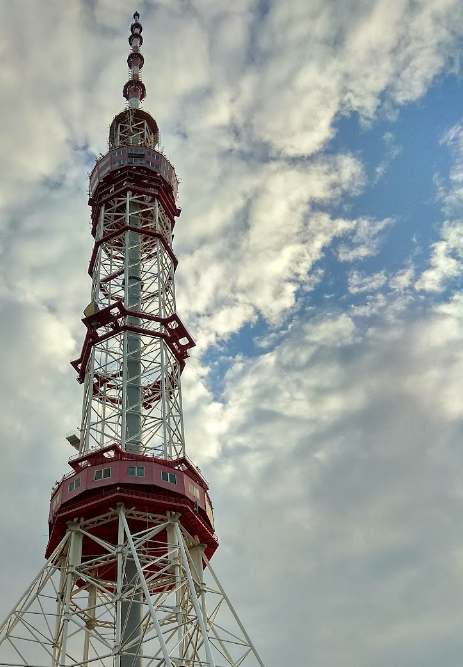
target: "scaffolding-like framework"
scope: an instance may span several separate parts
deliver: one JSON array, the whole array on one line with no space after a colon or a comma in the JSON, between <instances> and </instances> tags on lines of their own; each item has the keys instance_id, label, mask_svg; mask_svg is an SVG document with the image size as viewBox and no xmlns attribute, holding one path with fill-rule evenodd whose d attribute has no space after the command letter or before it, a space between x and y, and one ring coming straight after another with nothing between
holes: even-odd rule
<instances>
[{"instance_id":1,"label":"scaffolding-like framework","mask_svg":"<svg viewBox=\"0 0 463 667\"><path fill-rule=\"evenodd\" d=\"M106 184L100 184L93 207L95 246L90 265L92 280L91 313L83 320L87 327L87 335L80 358L73 363L84 386L80 453L117 442L125 450L175 459L184 456L185 450L182 414L180 377L188 351L194 343L176 313L174 274L177 261L172 249L172 222L157 192L164 187L156 176L132 168L128 175L124 169L108 175ZM139 176L143 177L143 188L137 181ZM163 199L169 199L169 193L163 192Z\"/></svg>"}]
</instances>

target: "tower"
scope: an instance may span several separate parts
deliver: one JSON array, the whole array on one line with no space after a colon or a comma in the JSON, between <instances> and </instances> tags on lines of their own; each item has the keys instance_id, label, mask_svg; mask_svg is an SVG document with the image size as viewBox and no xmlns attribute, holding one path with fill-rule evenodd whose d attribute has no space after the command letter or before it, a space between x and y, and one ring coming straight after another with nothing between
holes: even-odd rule
<instances>
[{"instance_id":1,"label":"tower","mask_svg":"<svg viewBox=\"0 0 463 667\"><path fill-rule=\"evenodd\" d=\"M181 212L176 203L178 181L174 169L159 147L159 130L153 117L139 107L147 92L140 73L144 65L142 27L135 12L130 34L129 79L122 90L128 106L111 121L108 152L98 160L90 176L89 199L94 246L88 271L92 279L91 300L84 312L85 337L80 357L71 363L84 390L80 431L67 437L78 452L68 461L71 469L52 490L49 517L49 536L45 564L0 627L0 664L29 666L187 667L264 666L209 562L218 546L208 484L199 470L185 454L180 378L193 340L177 314L174 281L177 259L172 248L174 223Z\"/></svg>"}]
</instances>

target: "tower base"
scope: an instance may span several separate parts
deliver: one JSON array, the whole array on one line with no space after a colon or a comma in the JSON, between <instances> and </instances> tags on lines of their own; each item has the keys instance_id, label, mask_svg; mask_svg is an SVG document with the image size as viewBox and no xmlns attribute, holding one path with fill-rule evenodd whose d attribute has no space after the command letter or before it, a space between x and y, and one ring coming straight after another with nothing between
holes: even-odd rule
<instances>
[{"instance_id":1,"label":"tower base","mask_svg":"<svg viewBox=\"0 0 463 667\"><path fill-rule=\"evenodd\" d=\"M176 513L154 514L139 511L119 503L116 507L90 519L76 519L69 523L65 535L44 566L0 628L0 663L12 666L57 667L79 667L94 664L105 667L249 667L264 666L204 553L205 547L186 531ZM108 527L107 536L118 536L109 542L102 538L101 527ZM104 572L112 573L106 579Z\"/></svg>"}]
</instances>

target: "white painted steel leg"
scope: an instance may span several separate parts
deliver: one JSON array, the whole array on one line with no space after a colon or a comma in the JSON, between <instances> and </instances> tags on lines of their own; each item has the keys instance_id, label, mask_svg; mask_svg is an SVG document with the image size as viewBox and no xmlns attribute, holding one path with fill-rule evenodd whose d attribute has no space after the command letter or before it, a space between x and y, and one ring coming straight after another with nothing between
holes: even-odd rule
<instances>
[{"instance_id":1,"label":"white painted steel leg","mask_svg":"<svg viewBox=\"0 0 463 667\"><path fill-rule=\"evenodd\" d=\"M192 602L196 613L202 636L207 657L210 667L215 667L215 663L211 651L207 632L199 605L193 580L188 560L183 542L183 538L177 520L175 523L175 528L179 545L183 560L183 562L191 594Z\"/></svg>"},{"instance_id":2,"label":"white painted steel leg","mask_svg":"<svg viewBox=\"0 0 463 667\"><path fill-rule=\"evenodd\" d=\"M120 667L121 661L120 654L122 631L122 604L121 600L122 590L123 566L124 528L120 513L118 516L118 533L117 556L116 592L115 599L116 612L115 629L115 645L114 649L115 657L115 667ZM123 505L119 506L119 510L123 511Z\"/></svg>"},{"instance_id":3,"label":"white painted steel leg","mask_svg":"<svg viewBox=\"0 0 463 667\"><path fill-rule=\"evenodd\" d=\"M61 633L61 646L60 663L62 666L66 665L66 653L68 634L68 629L71 616L70 609L73 584L75 573L75 568L81 563L82 545L82 535L77 532L76 526L71 527L71 534L69 550L68 568L66 580L66 585L64 593L64 602L63 625Z\"/></svg>"}]
</instances>

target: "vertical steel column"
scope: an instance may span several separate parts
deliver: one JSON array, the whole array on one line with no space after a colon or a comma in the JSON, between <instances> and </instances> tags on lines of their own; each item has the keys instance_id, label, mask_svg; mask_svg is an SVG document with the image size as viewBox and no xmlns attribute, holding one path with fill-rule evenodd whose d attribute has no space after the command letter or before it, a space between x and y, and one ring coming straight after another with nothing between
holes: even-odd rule
<instances>
[{"instance_id":1,"label":"vertical steel column","mask_svg":"<svg viewBox=\"0 0 463 667\"><path fill-rule=\"evenodd\" d=\"M186 648L184 622L185 622L185 610L182 609L182 600L183 596L181 572L180 560L180 556L175 529L173 523L169 522L166 529L167 537L167 541L168 557L171 564L171 568L175 577L175 595L176 615L178 643L178 657L181 665L186 658Z\"/></svg>"},{"instance_id":2,"label":"vertical steel column","mask_svg":"<svg viewBox=\"0 0 463 667\"><path fill-rule=\"evenodd\" d=\"M126 518L124 512L120 509L120 516L123 523L127 539L139 577L140 583L145 595L145 600L150 612L151 617L156 633L165 662L166 667L172 667L172 663L170 659L169 654L162 632L157 615L152 602L150 594L137 554Z\"/></svg>"},{"instance_id":3,"label":"vertical steel column","mask_svg":"<svg viewBox=\"0 0 463 667\"><path fill-rule=\"evenodd\" d=\"M174 525L181 554L190 592L193 605L200 629L207 658L210 667L215 667L215 662L212 655L211 648L206 627L198 601L197 595L186 552L183 542L183 538L181 532L178 521L175 521Z\"/></svg>"},{"instance_id":4,"label":"vertical steel column","mask_svg":"<svg viewBox=\"0 0 463 667\"><path fill-rule=\"evenodd\" d=\"M63 555L59 558L58 565L60 572L59 588L58 589L59 592L56 599L57 603L56 608L56 612L55 631L53 649L53 656L52 667L58 667L60 658L60 643L61 621L61 616L63 604L63 600L60 594L61 591L64 591L66 579L65 556Z\"/></svg>"},{"instance_id":5,"label":"vertical steel column","mask_svg":"<svg viewBox=\"0 0 463 667\"><path fill-rule=\"evenodd\" d=\"M125 450L135 453L142 453L143 449L142 436L142 398L141 375L142 370L141 355L141 338L140 334L129 331L126 336L127 340L126 353L126 366L127 372L125 405L126 417ZM126 233L126 269L125 273L126 289L126 308L136 311L141 311L141 294L142 290L141 271L141 234L129 229ZM129 225L133 227L141 227L140 203L132 201L132 193L128 191L126 218ZM140 318L132 316L128 316L128 324L136 327L140 326Z\"/></svg>"},{"instance_id":6,"label":"vertical steel column","mask_svg":"<svg viewBox=\"0 0 463 667\"><path fill-rule=\"evenodd\" d=\"M143 452L142 435L142 396L141 377L142 367L140 334L129 331L124 334L124 350L125 396L123 402L125 417L125 450L138 454ZM127 308L139 312L141 308L141 236L139 232L126 230L125 264L125 303ZM131 637L139 636L139 644L134 646L134 651L139 654L136 658L124 651L121 656L121 667L141 667L141 644L142 594L140 590L132 596L132 600L122 602L121 607L122 632L121 637L122 644ZM132 193L127 191L126 212L126 224L137 228L141 227L140 204L132 200ZM133 560L127 558L125 571L127 582L137 582L137 570ZM129 325L136 327L140 326L140 318L130 315L127 319Z\"/></svg>"},{"instance_id":7,"label":"vertical steel column","mask_svg":"<svg viewBox=\"0 0 463 667\"><path fill-rule=\"evenodd\" d=\"M66 656L68 633L69 621L71 620L72 614L70 609L71 605L72 589L74 584L75 568L79 566L81 562L82 550L82 543L83 535L78 530L78 525L74 524L71 528L71 536L69 548L69 555L66 580L65 585L65 591L59 591L59 594L64 594L64 603L63 622L61 640L60 665L66 665Z\"/></svg>"},{"instance_id":8,"label":"vertical steel column","mask_svg":"<svg viewBox=\"0 0 463 667\"><path fill-rule=\"evenodd\" d=\"M118 544L117 571L117 580L116 584L118 613L116 615L116 642L118 646L120 667L141 667L142 649L141 651L142 637L141 623L142 615L142 591L133 595L130 600L122 600L124 570L123 563L124 527L125 509L122 503L119 507ZM138 574L134 560L127 558L125 562L125 572L126 586L131 584L136 585ZM138 636L140 641L129 650L121 649L124 643Z\"/></svg>"},{"instance_id":9,"label":"vertical steel column","mask_svg":"<svg viewBox=\"0 0 463 667\"><path fill-rule=\"evenodd\" d=\"M172 450L167 427L167 406L166 383L165 343L163 339L159 339L160 353L161 375L160 379L161 395L161 410L162 418L163 440L164 458L172 458ZM156 254L158 301L158 315L165 318L165 312L163 286L163 278L161 262L161 242L156 238ZM155 204L155 230L160 233L159 216L159 203L157 198Z\"/></svg>"}]
</instances>

